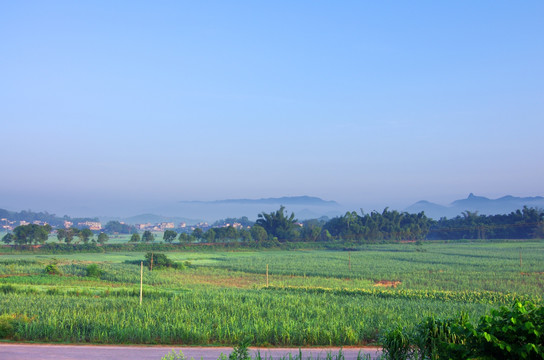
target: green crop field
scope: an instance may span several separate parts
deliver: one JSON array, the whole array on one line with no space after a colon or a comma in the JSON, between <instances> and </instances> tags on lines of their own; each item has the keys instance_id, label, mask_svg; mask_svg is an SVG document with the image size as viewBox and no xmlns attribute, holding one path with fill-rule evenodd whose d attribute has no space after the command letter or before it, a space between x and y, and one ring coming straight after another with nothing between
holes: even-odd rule
<instances>
[{"instance_id":1,"label":"green crop field","mask_svg":"<svg viewBox=\"0 0 544 360\"><path fill-rule=\"evenodd\" d=\"M427 316L450 317L464 312L473 322L492 308L525 299L541 302L544 289L544 241L535 242L387 244L369 245L360 251L301 250L169 252L167 256L175 262L184 263L185 267L178 269L144 269L143 303L139 305L140 265L145 253L129 252L57 254L31 254L3 255L0 259L0 316L7 315L22 319L11 337L16 340L59 342L170 344L235 344L249 337L254 345L359 345L379 342L380 333L397 325L410 327ZM87 277L87 266L95 263L101 272L100 277ZM51 275L44 272L45 267L54 262L61 274ZM266 266L270 274L267 287Z\"/></svg>"}]
</instances>

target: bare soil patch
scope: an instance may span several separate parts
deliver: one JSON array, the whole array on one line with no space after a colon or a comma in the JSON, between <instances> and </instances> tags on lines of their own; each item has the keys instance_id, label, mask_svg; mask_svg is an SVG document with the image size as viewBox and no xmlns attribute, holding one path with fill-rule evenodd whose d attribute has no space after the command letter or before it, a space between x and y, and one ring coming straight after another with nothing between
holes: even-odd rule
<instances>
[{"instance_id":1,"label":"bare soil patch","mask_svg":"<svg viewBox=\"0 0 544 360\"><path fill-rule=\"evenodd\" d=\"M400 284L401 284L401 281L394 281L384 280L380 280L375 282L374 286L386 287L390 287L395 288Z\"/></svg>"}]
</instances>

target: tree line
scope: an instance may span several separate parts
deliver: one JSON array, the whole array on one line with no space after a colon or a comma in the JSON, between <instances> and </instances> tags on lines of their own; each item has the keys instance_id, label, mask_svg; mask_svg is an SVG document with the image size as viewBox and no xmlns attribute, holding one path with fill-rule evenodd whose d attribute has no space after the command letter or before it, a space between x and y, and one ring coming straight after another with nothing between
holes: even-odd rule
<instances>
[{"instance_id":1,"label":"tree line","mask_svg":"<svg viewBox=\"0 0 544 360\"><path fill-rule=\"evenodd\" d=\"M43 225L30 224L17 226L13 231L13 233L7 233L1 240L7 245L13 243L17 245L36 245L43 244L47 241L52 230L51 224ZM81 242L85 244L92 243L98 243L103 244L109 240L108 235L102 232L98 234L96 240L94 237L94 233L89 229L80 229L74 227L66 229L57 229L57 238L59 242L65 242L66 244L70 244L77 238L77 243Z\"/></svg>"},{"instance_id":2,"label":"tree line","mask_svg":"<svg viewBox=\"0 0 544 360\"><path fill-rule=\"evenodd\" d=\"M375 211L368 213L347 212L343 215L331 219L323 218L298 222L294 213L288 214L282 205L277 211L260 213L253 226L241 227L228 226L212 227L206 230L197 227L190 233L167 230L162 234L162 241L169 243L177 242L184 243L198 242L217 243L238 241L265 244L299 241L309 242L326 241L350 241L358 243L366 243L386 241L396 241L476 239L521 239L544 238L544 210L525 207L509 214L499 215L480 215L476 212L465 211L460 215L451 219L443 218L437 221L427 217L423 212L415 214L386 209L381 212ZM30 224L17 227L13 232L5 235L3 239L4 243L27 244L43 244L52 230L50 225L41 226ZM79 242L87 243L92 242L105 243L108 239L107 233L101 232L95 240L92 231L88 229L69 228L56 230L58 241L70 244L76 236ZM141 235L135 231L131 236L130 242L139 242L152 243L156 240L155 234L150 231L146 231ZM119 230L118 224L113 224L109 230ZM131 229L128 225L123 232Z\"/></svg>"}]
</instances>

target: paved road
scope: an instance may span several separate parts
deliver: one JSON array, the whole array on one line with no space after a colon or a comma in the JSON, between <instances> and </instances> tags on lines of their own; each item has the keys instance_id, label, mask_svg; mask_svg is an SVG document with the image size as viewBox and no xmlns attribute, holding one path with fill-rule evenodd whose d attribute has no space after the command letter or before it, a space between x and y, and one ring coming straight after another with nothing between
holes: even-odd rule
<instances>
[{"instance_id":1,"label":"paved road","mask_svg":"<svg viewBox=\"0 0 544 360\"><path fill-rule=\"evenodd\" d=\"M188 359L192 357L197 360L217 360L221 353L228 355L233 349L229 347L184 347L162 346L104 346L82 345L16 344L0 344L0 360L26 360L30 359L47 360L136 360L159 360L173 349L177 352L181 350ZM249 348L252 355L260 351L261 356L272 357L276 360L289 354L298 354L299 348ZM370 355L371 359L376 359L381 352L378 348L344 348L342 351L346 360L355 360L359 352ZM339 348L307 348L302 350L304 359L311 355L314 359L319 357L324 360L327 353L338 354Z\"/></svg>"}]
</instances>

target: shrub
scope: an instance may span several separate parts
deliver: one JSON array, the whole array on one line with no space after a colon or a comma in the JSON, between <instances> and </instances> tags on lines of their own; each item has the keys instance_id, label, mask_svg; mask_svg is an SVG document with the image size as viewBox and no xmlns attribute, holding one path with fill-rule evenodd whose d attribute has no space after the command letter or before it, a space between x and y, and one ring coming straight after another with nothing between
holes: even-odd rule
<instances>
[{"instance_id":1,"label":"shrub","mask_svg":"<svg viewBox=\"0 0 544 360\"><path fill-rule=\"evenodd\" d=\"M175 263L164 254L162 253L154 253L148 252L145 256L144 265L151 269L151 263L153 269L166 268L164 267L171 268L179 269L181 270L186 268L185 263Z\"/></svg>"},{"instance_id":2,"label":"shrub","mask_svg":"<svg viewBox=\"0 0 544 360\"><path fill-rule=\"evenodd\" d=\"M96 264L92 264L86 267L86 276L89 277L99 278L102 276L103 272L103 271L99 269L99 268Z\"/></svg>"},{"instance_id":3,"label":"shrub","mask_svg":"<svg viewBox=\"0 0 544 360\"><path fill-rule=\"evenodd\" d=\"M398 360L402 360L409 359L413 356L412 342L413 344L412 336L405 328L397 327L392 329L387 332L382 336L381 341L383 348L383 355L385 359Z\"/></svg>"},{"instance_id":4,"label":"shrub","mask_svg":"<svg viewBox=\"0 0 544 360\"><path fill-rule=\"evenodd\" d=\"M53 275L57 275L60 274L60 271L55 263L50 263L52 264L49 264L45 267L44 272L47 274Z\"/></svg>"},{"instance_id":5,"label":"shrub","mask_svg":"<svg viewBox=\"0 0 544 360\"><path fill-rule=\"evenodd\" d=\"M386 333L382 338L383 351L386 359L410 359L414 358L429 359L467 359L471 358L502 359L544 359L544 306L528 302L523 303L517 302L511 307L503 307L498 310L491 310L490 315L483 316L476 328L463 315L456 319L438 320L430 317L416 326L413 332L409 332L404 329L396 328Z\"/></svg>"},{"instance_id":6,"label":"shrub","mask_svg":"<svg viewBox=\"0 0 544 360\"><path fill-rule=\"evenodd\" d=\"M235 347L234 347L233 351L229 354L228 360L251 360L251 356L250 356L248 348L251 340L250 339L246 339L242 341L241 341L239 345Z\"/></svg>"},{"instance_id":7,"label":"shrub","mask_svg":"<svg viewBox=\"0 0 544 360\"><path fill-rule=\"evenodd\" d=\"M0 338L5 339L10 339L14 337L16 333L17 329L21 324L28 323L32 320L25 315L9 314L0 315Z\"/></svg>"},{"instance_id":8,"label":"shrub","mask_svg":"<svg viewBox=\"0 0 544 360\"><path fill-rule=\"evenodd\" d=\"M512 308L504 307L498 310L492 310L490 315L482 317L479 324L475 342L480 353L497 358L520 359L544 359L544 306L539 306L529 302L522 303L518 302Z\"/></svg>"}]
</instances>

